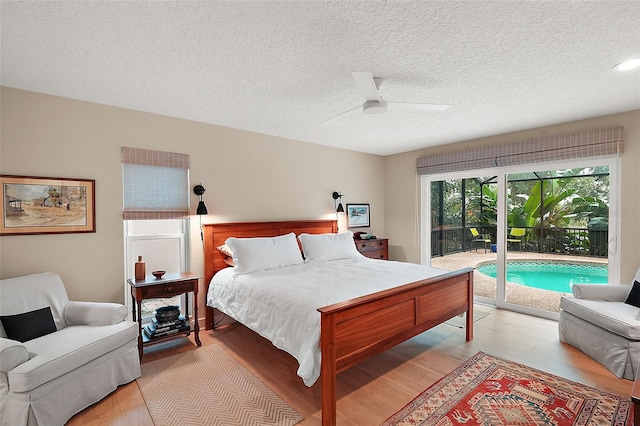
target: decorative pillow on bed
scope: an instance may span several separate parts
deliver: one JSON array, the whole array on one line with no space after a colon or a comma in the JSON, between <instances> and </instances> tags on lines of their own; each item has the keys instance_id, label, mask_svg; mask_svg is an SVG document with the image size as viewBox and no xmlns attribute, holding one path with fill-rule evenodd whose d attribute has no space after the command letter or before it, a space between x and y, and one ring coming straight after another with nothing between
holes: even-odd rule
<instances>
[{"instance_id":1,"label":"decorative pillow on bed","mask_svg":"<svg viewBox=\"0 0 640 426\"><path fill-rule=\"evenodd\" d=\"M363 257L356 248L352 231L342 233L336 234L331 233L325 234L300 234L298 238L301 242L306 261L321 261Z\"/></svg>"},{"instance_id":2,"label":"decorative pillow on bed","mask_svg":"<svg viewBox=\"0 0 640 426\"><path fill-rule=\"evenodd\" d=\"M239 238L231 237L226 240L226 244L231 250L233 254L233 261L235 265L235 273L240 274L246 274L260 270L270 269L304 263L294 232L289 234L281 236L269 238L260 237L254 238Z\"/></svg>"},{"instance_id":3,"label":"decorative pillow on bed","mask_svg":"<svg viewBox=\"0 0 640 426\"><path fill-rule=\"evenodd\" d=\"M233 253L232 251L226 243L225 244L218 246L217 249L219 251L224 255L228 257L233 257Z\"/></svg>"},{"instance_id":4,"label":"decorative pillow on bed","mask_svg":"<svg viewBox=\"0 0 640 426\"><path fill-rule=\"evenodd\" d=\"M224 256L224 262L229 266L234 267L235 265L233 261L233 255L232 251L228 246L227 244L224 244L217 247L216 247L219 252Z\"/></svg>"}]
</instances>

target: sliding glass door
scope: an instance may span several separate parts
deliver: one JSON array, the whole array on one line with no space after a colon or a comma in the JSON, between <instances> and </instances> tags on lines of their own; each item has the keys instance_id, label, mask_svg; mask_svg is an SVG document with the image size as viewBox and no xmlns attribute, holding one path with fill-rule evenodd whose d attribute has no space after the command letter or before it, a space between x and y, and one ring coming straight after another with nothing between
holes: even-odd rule
<instances>
[{"instance_id":1,"label":"sliding glass door","mask_svg":"<svg viewBox=\"0 0 640 426\"><path fill-rule=\"evenodd\" d=\"M473 173L468 172L422 178L423 198L422 209L423 227L423 263L449 270L465 267L476 267L474 275L476 301L550 318L558 318L560 296L570 293L572 284L580 282L600 283L615 282L618 276L617 259L617 218L612 212L617 211L617 160L591 162L538 165L516 171L507 169L488 169Z\"/></svg>"}]
</instances>

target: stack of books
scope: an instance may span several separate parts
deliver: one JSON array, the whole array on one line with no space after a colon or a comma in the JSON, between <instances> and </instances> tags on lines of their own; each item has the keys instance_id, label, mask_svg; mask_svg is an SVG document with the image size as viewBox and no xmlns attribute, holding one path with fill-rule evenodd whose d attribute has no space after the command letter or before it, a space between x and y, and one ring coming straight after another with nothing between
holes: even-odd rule
<instances>
[{"instance_id":1,"label":"stack of books","mask_svg":"<svg viewBox=\"0 0 640 426\"><path fill-rule=\"evenodd\" d=\"M170 335L190 330L190 326L184 315L180 315L176 320L165 322L159 322L156 317L153 317L150 323L143 328L145 335L151 339Z\"/></svg>"}]
</instances>

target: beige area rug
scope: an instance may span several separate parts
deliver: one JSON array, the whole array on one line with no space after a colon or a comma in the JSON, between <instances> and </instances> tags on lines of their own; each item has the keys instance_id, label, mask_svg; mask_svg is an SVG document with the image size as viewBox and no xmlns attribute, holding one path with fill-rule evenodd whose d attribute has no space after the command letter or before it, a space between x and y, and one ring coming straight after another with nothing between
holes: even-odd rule
<instances>
[{"instance_id":1,"label":"beige area rug","mask_svg":"<svg viewBox=\"0 0 640 426\"><path fill-rule=\"evenodd\" d=\"M273 425L289 426L300 422L303 418L257 378L234 359L223 349L217 345L209 345L141 365L142 375L137 381L152 418L156 426L200 425L241 426L256 425L254 426Z\"/></svg>"},{"instance_id":2,"label":"beige area rug","mask_svg":"<svg viewBox=\"0 0 640 426\"><path fill-rule=\"evenodd\" d=\"M450 325L460 328L464 328L466 325L466 312L461 315L456 316L448 320L444 323ZM484 311L474 307L473 317L474 323L485 317L489 315L489 312Z\"/></svg>"}]
</instances>

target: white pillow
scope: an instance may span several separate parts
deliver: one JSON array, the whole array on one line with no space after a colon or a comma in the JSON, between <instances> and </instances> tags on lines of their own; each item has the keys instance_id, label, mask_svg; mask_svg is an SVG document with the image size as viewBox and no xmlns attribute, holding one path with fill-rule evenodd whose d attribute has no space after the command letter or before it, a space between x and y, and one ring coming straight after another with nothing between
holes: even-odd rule
<instances>
[{"instance_id":1,"label":"white pillow","mask_svg":"<svg viewBox=\"0 0 640 426\"><path fill-rule=\"evenodd\" d=\"M300 239L305 257L307 261L315 261L332 260L362 257L362 255L356 248L352 231L336 234L331 233L327 234L300 234L298 238Z\"/></svg>"},{"instance_id":2,"label":"white pillow","mask_svg":"<svg viewBox=\"0 0 640 426\"><path fill-rule=\"evenodd\" d=\"M282 267L303 263L303 259L294 232L286 235L269 238L260 237L254 238L239 238L231 237L226 240L226 245L230 248L233 253L233 262L235 266L235 273L240 274L248 274L255 271Z\"/></svg>"}]
</instances>

